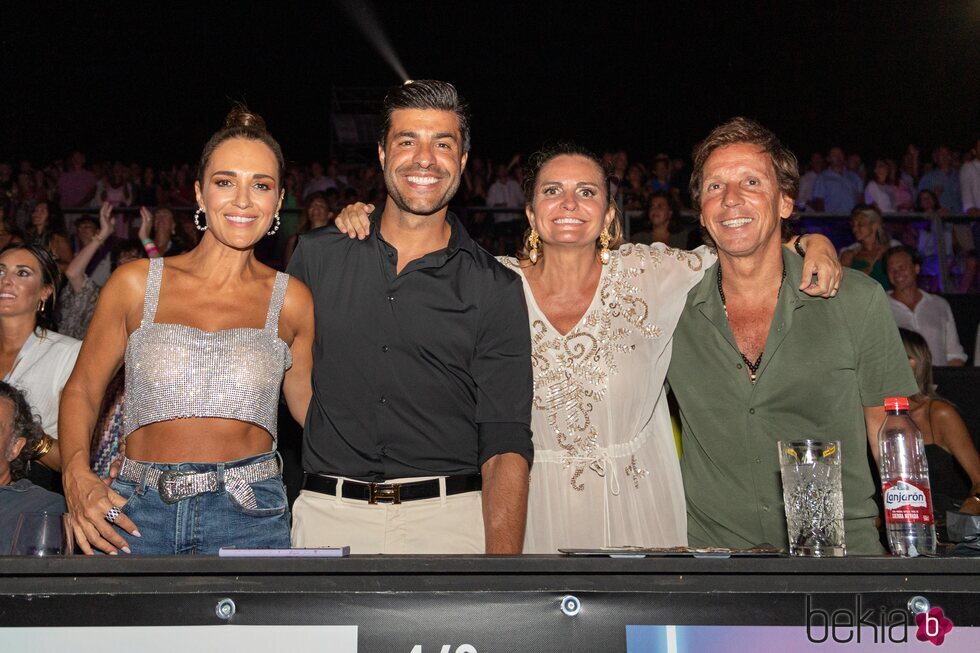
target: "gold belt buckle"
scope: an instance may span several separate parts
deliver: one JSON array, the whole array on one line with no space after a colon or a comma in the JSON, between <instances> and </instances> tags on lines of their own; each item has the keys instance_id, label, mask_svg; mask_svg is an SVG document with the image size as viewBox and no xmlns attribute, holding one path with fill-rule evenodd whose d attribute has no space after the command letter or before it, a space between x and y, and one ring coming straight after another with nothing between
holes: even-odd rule
<instances>
[{"instance_id":1,"label":"gold belt buckle","mask_svg":"<svg viewBox=\"0 0 980 653\"><path fill-rule=\"evenodd\" d=\"M400 504L400 484L383 484L369 483L369 505L375 505L379 502L395 504Z\"/></svg>"}]
</instances>

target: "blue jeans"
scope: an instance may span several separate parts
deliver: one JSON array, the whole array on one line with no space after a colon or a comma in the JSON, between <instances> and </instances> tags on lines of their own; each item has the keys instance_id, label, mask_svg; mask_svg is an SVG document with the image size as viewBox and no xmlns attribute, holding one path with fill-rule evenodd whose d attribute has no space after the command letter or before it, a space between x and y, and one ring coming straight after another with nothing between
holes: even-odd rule
<instances>
[{"instance_id":1,"label":"blue jeans","mask_svg":"<svg viewBox=\"0 0 980 653\"><path fill-rule=\"evenodd\" d=\"M141 534L138 539L117 528L127 542L133 554L142 555L203 554L216 555L220 547L257 548L288 548L290 544L290 518L285 491L281 475L251 484L257 503L257 508L245 508L224 488L223 473L225 469L257 463L276 456L275 451L225 463L197 463L151 464L155 469L197 473L218 471L219 487L217 492L203 493L169 504L163 503L156 486L148 484L146 476L139 482L114 480L111 487L128 501L122 510L136 525Z\"/></svg>"}]
</instances>

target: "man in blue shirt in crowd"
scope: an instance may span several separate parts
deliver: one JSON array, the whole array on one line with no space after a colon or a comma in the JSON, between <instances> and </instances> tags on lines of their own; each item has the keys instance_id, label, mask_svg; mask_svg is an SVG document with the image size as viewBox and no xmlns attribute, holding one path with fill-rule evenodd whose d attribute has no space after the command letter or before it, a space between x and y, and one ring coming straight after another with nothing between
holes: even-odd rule
<instances>
[{"instance_id":1,"label":"man in blue shirt in crowd","mask_svg":"<svg viewBox=\"0 0 980 653\"><path fill-rule=\"evenodd\" d=\"M827 158L828 167L818 176L814 185L811 203L815 211L839 214L849 214L854 207L863 197L864 186L863 182L856 174L845 167L843 150L836 146L829 150Z\"/></svg>"},{"instance_id":2,"label":"man in blue shirt in crowd","mask_svg":"<svg viewBox=\"0 0 980 653\"><path fill-rule=\"evenodd\" d=\"M947 209L950 213L957 214L962 213L962 206L959 173L953 168L952 153L947 146L943 145L934 150L933 158L936 168L922 177L917 188L918 193L927 190L932 191L938 197L941 207Z\"/></svg>"}]
</instances>

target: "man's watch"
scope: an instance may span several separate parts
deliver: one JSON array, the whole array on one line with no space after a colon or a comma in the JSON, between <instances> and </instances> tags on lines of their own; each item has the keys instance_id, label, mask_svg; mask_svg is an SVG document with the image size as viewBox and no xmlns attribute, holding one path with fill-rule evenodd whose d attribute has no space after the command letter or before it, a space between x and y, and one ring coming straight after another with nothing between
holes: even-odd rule
<instances>
[{"instance_id":1,"label":"man's watch","mask_svg":"<svg viewBox=\"0 0 980 653\"><path fill-rule=\"evenodd\" d=\"M801 240L803 236L802 234L797 236L794 242L794 248L797 254L801 257L805 258L806 253L801 244Z\"/></svg>"}]
</instances>

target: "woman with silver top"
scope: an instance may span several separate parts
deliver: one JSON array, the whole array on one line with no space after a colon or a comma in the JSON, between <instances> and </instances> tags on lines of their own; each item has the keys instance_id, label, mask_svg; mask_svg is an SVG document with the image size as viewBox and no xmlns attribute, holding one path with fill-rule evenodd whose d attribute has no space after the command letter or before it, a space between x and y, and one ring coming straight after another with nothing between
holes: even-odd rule
<instances>
[{"instance_id":1,"label":"woman with silver top","mask_svg":"<svg viewBox=\"0 0 980 653\"><path fill-rule=\"evenodd\" d=\"M537 153L530 159L525 178L526 214L530 224L525 250L516 257L501 257L501 263L521 275L528 305L534 378L532 426L535 455L531 474L524 553L553 553L559 548L593 548L613 546L671 547L687 545L684 491L664 386L671 353L671 337L690 290L717 258L714 251L702 246L690 253L663 245L622 244L620 217L609 195L608 175L599 158L574 144L560 144ZM840 281L834 246L825 237L813 237L804 271L808 285L813 271L819 270L820 286L807 292L830 295ZM359 236L364 224L350 207L337 220L340 229Z\"/></svg>"},{"instance_id":2,"label":"woman with silver top","mask_svg":"<svg viewBox=\"0 0 980 653\"><path fill-rule=\"evenodd\" d=\"M264 235L275 232L282 198L283 155L259 117L236 107L203 150L195 186L202 240L194 250L179 256L134 262L118 269L104 288L74 371L64 391L62 409L64 484L76 539L84 553L216 553L220 547L289 547L289 516L275 448L278 401L281 385L292 416L302 423L309 405L313 316L312 296L303 284L258 262L253 249ZM107 488L89 468L90 436L106 386L125 358L126 374L124 425L127 452L117 478Z\"/></svg>"}]
</instances>

